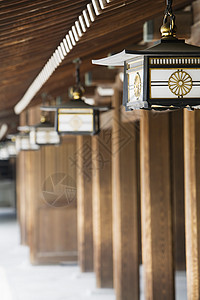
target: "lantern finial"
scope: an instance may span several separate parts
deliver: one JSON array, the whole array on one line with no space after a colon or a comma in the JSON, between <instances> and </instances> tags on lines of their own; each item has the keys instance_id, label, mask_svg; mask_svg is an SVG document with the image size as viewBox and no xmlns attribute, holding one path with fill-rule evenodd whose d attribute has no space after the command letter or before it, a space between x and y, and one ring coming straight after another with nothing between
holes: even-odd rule
<instances>
[{"instance_id":1,"label":"lantern finial","mask_svg":"<svg viewBox=\"0 0 200 300\"><path fill-rule=\"evenodd\" d=\"M45 123L46 122L46 118L44 114L42 115L41 116L40 121L41 123Z\"/></svg>"},{"instance_id":2,"label":"lantern finial","mask_svg":"<svg viewBox=\"0 0 200 300\"><path fill-rule=\"evenodd\" d=\"M176 29L175 20L175 16L172 11L172 0L167 0L167 5L163 21L163 24L160 29L161 33L163 39L170 38L175 38L176 36ZM168 18L170 19L168 23Z\"/></svg>"}]
</instances>

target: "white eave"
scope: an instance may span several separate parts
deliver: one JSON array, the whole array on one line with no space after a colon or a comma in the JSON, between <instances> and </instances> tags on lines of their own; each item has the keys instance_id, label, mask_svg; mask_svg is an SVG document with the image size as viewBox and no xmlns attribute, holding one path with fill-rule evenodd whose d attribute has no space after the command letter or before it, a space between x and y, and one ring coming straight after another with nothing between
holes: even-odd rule
<instances>
[{"instance_id":1,"label":"white eave","mask_svg":"<svg viewBox=\"0 0 200 300\"><path fill-rule=\"evenodd\" d=\"M130 59L134 58L140 54L136 53L129 53L131 52L127 50L123 50L122 52L116 54L102 59L96 60L92 60L92 63L97 65L112 66L124 66L124 62Z\"/></svg>"}]
</instances>

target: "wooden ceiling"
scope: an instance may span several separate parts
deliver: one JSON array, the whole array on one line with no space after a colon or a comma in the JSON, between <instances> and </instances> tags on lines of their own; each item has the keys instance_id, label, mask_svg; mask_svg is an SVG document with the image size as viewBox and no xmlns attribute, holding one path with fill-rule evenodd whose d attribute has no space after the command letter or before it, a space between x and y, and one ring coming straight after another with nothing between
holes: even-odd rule
<instances>
[{"instance_id":1,"label":"wooden ceiling","mask_svg":"<svg viewBox=\"0 0 200 300\"><path fill-rule=\"evenodd\" d=\"M82 12L91 1L85 0L8 0L1 0L0 4L0 111L5 113L1 117L5 119L5 115L12 113L14 105L20 100L28 88L52 54ZM81 70L82 74L94 68L91 63L91 59L100 58L111 52L123 50L125 46L137 44L142 38L143 23L148 19L152 19L158 15L163 14L165 7L165 0L112 0L107 6L101 15L97 17L95 21L65 59L60 67L58 68L32 101L32 105L41 101L41 93L45 92L50 95L54 96L63 94L74 82L74 66L72 63L73 59L80 57L82 61ZM180 9L191 3L193 0L174 0L174 9ZM2 122L0 113L0 124ZM103 70L99 67L99 71Z\"/></svg>"}]
</instances>

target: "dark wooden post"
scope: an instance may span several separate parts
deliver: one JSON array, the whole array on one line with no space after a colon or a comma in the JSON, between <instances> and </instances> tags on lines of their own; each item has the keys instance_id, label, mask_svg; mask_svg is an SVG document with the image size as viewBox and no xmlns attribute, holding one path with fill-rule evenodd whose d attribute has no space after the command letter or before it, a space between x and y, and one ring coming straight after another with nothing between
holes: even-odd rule
<instances>
[{"instance_id":1,"label":"dark wooden post","mask_svg":"<svg viewBox=\"0 0 200 300\"><path fill-rule=\"evenodd\" d=\"M145 299L152 300L159 299L174 299L174 283L172 237L172 213L171 194L170 171L170 158L169 113L153 113L145 111L142 115L140 132L141 142L141 202L142 224L142 247L145 287Z\"/></svg>"},{"instance_id":2,"label":"dark wooden post","mask_svg":"<svg viewBox=\"0 0 200 300\"><path fill-rule=\"evenodd\" d=\"M77 136L77 151L76 155L77 157L77 198L78 220L78 242L79 262L82 272L93 271L93 232L92 209L92 165L91 136Z\"/></svg>"},{"instance_id":3,"label":"dark wooden post","mask_svg":"<svg viewBox=\"0 0 200 300\"><path fill-rule=\"evenodd\" d=\"M26 151L22 151L18 154L17 159L17 179L16 177L17 182L16 186L17 198L17 209L18 219L20 227L20 232L21 244L24 245L28 245L29 243L29 239L28 220L29 222L28 215L29 209L28 204L28 200L27 195L28 191L27 188L28 184L27 180L26 171L27 164L28 152Z\"/></svg>"},{"instance_id":4,"label":"dark wooden post","mask_svg":"<svg viewBox=\"0 0 200 300\"><path fill-rule=\"evenodd\" d=\"M184 146L185 152L184 156L185 162L185 212L186 234L186 259L187 281L187 286L188 300L195 300L200 299L200 183L200 138L199 134L200 122L200 111L190 112L185 109L184 116Z\"/></svg>"},{"instance_id":5,"label":"dark wooden post","mask_svg":"<svg viewBox=\"0 0 200 300\"><path fill-rule=\"evenodd\" d=\"M113 258L112 235L112 179L111 175L112 171L111 159L111 131L106 131L102 130L100 135L92 138L92 142L93 184L93 228L94 250L94 265L96 276L97 283L97 287L113 287Z\"/></svg>"},{"instance_id":6,"label":"dark wooden post","mask_svg":"<svg viewBox=\"0 0 200 300\"><path fill-rule=\"evenodd\" d=\"M136 135L136 128L135 123L122 123L120 109L121 93L116 89L113 98L113 107L115 107L113 114L112 147L112 161L113 195L113 238L114 260L114 284L116 292L116 296L117 300L135 300L139 299L139 264L138 243L138 207L137 174L137 168L140 164L137 164L136 151L137 142Z\"/></svg>"},{"instance_id":7,"label":"dark wooden post","mask_svg":"<svg viewBox=\"0 0 200 300\"><path fill-rule=\"evenodd\" d=\"M171 117L171 161L172 171L171 175L172 185L173 210L173 216L174 222L173 220L174 228L173 232L174 250L174 262L176 270L185 270L185 224L184 193L184 149L183 126L183 110L177 110L177 111L170 113Z\"/></svg>"}]
</instances>

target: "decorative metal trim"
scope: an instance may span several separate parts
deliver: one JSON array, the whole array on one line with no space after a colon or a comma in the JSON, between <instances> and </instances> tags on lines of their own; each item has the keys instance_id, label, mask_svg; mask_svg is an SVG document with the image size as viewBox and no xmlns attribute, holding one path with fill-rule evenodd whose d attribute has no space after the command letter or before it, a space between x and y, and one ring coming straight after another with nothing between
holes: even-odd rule
<instances>
[{"instance_id":1,"label":"decorative metal trim","mask_svg":"<svg viewBox=\"0 0 200 300\"><path fill-rule=\"evenodd\" d=\"M141 78L139 72L137 72L134 79L134 94L137 99L139 99L139 98L141 94Z\"/></svg>"},{"instance_id":2,"label":"decorative metal trim","mask_svg":"<svg viewBox=\"0 0 200 300\"><path fill-rule=\"evenodd\" d=\"M151 59L150 57L150 64L153 65L162 65L160 66L167 65L189 65L199 65L200 63L200 57L183 57L185 58L179 57L173 57L169 58L165 57L161 58L156 57L152 57Z\"/></svg>"}]
</instances>

